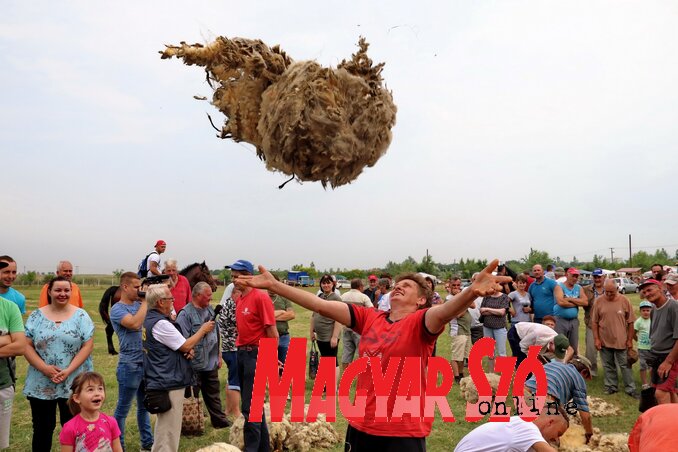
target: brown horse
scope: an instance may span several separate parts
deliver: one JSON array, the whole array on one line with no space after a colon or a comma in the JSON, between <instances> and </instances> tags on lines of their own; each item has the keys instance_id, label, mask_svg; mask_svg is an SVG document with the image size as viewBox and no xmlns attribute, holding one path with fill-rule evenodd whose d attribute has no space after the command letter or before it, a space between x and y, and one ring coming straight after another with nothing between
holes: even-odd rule
<instances>
[{"instance_id":1,"label":"brown horse","mask_svg":"<svg viewBox=\"0 0 678 452\"><path fill-rule=\"evenodd\" d=\"M213 292L217 290L217 286L216 282L211 274L209 269L204 261L201 263L194 263L186 267L179 272L179 274L187 278L192 289L198 282L205 282L211 286Z\"/></svg>"},{"instance_id":2,"label":"brown horse","mask_svg":"<svg viewBox=\"0 0 678 452\"><path fill-rule=\"evenodd\" d=\"M119 286L111 286L104 292L99 305L99 312L102 319L106 325L105 329L109 354L114 355L118 354L114 347L112 338L114 330L110 320L109 309L121 299L121 290ZM201 263L194 263L181 270L180 274L186 277L190 285L191 289L199 282L205 282L209 284L213 291L216 291L217 285L208 268L204 261Z\"/></svg>"}]
</instances>

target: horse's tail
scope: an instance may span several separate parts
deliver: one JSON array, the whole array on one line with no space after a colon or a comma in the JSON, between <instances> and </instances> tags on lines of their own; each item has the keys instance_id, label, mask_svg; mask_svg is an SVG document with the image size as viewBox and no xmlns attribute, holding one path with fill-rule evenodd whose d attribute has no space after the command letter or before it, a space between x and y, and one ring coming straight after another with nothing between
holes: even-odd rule
<instances>
[{"instance_id":1,"label":"horse's tail","mask_svg":"<svg viewBox=\"0 0 678 452\"><path fill-rule=\"evenodd\" d=\"M102 319L106 324L110 324L109 308L117 290L118 290L119 286L111 286L106 290L102 296L99 306L99 312Z\"/></svg>"}]
</instances>

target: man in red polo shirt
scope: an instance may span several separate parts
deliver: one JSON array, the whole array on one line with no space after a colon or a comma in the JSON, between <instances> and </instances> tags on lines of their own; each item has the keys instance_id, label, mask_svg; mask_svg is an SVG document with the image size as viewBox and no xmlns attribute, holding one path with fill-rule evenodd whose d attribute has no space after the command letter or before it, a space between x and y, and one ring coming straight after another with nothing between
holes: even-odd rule
<instances>
[{"instance_id":1,"label":"man in red polo shirt","mask_svg":"<svg viewBox=\"0 0 678 452\"><path fill-rule=\"evenodd\" d=\"M266 452L270 451L269 435L264 415L262 413L262 422L249 422L250 409L258 351L259 340L264 337L278 338L273 302L267 292L243 285L237 281L237 277L243 275L252 275L254 272L252 263L245 260L239 260L229 266L236 288L242 291L242 295L236 302L236 323L238 335L236 340L238 371L241 388L241 411L245 419L244 432L244 452Z\"/></svg>"}]
</instances>

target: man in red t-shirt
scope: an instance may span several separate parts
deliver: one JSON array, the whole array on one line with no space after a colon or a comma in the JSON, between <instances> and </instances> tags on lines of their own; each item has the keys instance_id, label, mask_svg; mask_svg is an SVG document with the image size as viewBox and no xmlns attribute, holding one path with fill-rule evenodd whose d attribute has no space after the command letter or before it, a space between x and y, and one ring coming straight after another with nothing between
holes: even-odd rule
<instances>
[{"instance_id":1,"label":"man in red t-shirt","mask_svg":"<svg viewBox=\"0 0 678 452\"><path fill-rule=\"evenodd\" d=\"M170 275L170 290L174 299L173 307L176 314L177 314L188 304L192 302L192 291L189 282L186 277L178 273L178 262L174 259L167 259L162 273Z\"/></svg>"},{"instance_id":2,"label":"man in red t-shirt","mask_svg":"<svg viewBox=\"0 0 678 452\"><path fill-rule=\"evenodd\" d=\"M245 287L255 287L276 293L312 311L317 312L349 327L361 335L359 350L360 357L381 357L381 369L376 371L386 374L390 358L421 357L419 394L424 395L426 388L426 367L436 339L442 332L449 321L465 311L475 299L501 289L500 284L510 282L512 278L492 275L492 271L497 267L499 261L495 260L486 268L480 272L471 286L444 303L431 307L432 294L430 287L420 275L410 273L397 277L395 287L390 294L390 311L381 311L335 301L323 300L308 292L280 283L260 265L261 276L239 276L235 283ZM370 371L358 375L357 389L364 391L367 398L364 419L350 420L346 435L346 450L353 452L393 452L426 451L426 440L431 430L432 422L412 418L407 413L400 419L390 419L390 422L376 419L377 396ZM395 405L396 387L391 389L387 402L387 417L391 417ZM403 365L399 365L393 381L396 386L402 377ZM421 397L421 409L423 413L424 397Z\"/></svg>"},{"instance_id":3,"label":"man in red t-shirt","mask_svg":"<svg viewBox=\"0 0 678 452\"><path fill-rule=\"evenodd\" d=\"M273 303L267 292L240 284L239 276L251 276L254 272L252 263L245 260L239 260L229 266L236 288L242 291L242 295L236 301L236 324L238 335L236 340L238 373L241 387L241 411L245 419L244 434L245 452L266 452L270 450L269 435L264 415L262 413L262 422L249 422L249 417L258 351L259 340L263 337L278 338Z\"/></svg>"}]
</instances>

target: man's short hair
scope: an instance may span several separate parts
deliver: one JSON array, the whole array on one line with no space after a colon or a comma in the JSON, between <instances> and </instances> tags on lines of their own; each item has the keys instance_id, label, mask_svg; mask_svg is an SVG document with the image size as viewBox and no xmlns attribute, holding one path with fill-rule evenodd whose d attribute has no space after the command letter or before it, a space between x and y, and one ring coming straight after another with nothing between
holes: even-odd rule
<instances>
[{"instance_id":1,"label":"man's short hair","mask_svg":"<svg viewBox=\"0 0 678 452\"><path fill-rule=\"evenodd\" d=\"M428 308L432 306L432 298L433 294L431 290L429 285L424 277L419 274L415 273L406 273L398 276L395 281L397 283L404 280L410 280L414 282L418 285L418 295L425 297L426 301L424 305L421 305L418 309Z\"/></svg>"},{"instance_id":2,"label":"man's short hair","mask_svg":"<svg viewBox=\"0 0 678 452\"><path fill-rule=\"evenodd\" d=\"M3 255L1 256L0 257L0 261L8 262L11 263L15 263L16 261L11 257L7 255Z\"/></svg>"},{"instance_id":3,"label":"man's short hair","mask_svg":"<svg viewBox=\"0 0 678 452\"><path fill-rule=\"evenodd\" d=\"M139 276L134 272L124 272L120 277L120 285L127 284L131 284L133 280L140 280Z\"/></svg>"},{"instance_id":4,"label":"man's short hair","mask_svg":"<svg viewBox=\"0 0 678 452\"><path fill-rule=\"evenodd\" d=\"M168 266L173 266L171 267L177 268L178 263L176 259L172 258L170 258L165 260L165 268Z\"/></svg>"},{"instance_id":5,"label":"man's short hair","mask_svg":"<svg viewBox=\"0 0 678 452\"><path fill-rule=\"evenodd\" d=\"M460 281L461 281L461 278L457 276L452 276L449 280L449 282Z\"/></svg>"},{"instance_id":6,"label":"man's short hair","mask_svg":"<svg viewBox=\"0 0 678 452\"><path fill-rule=\"evenodd\" d=\"M205 290L205 288L211 288L209 284L203 281L200 281L194 286L192 290L192 294L193 298L194 298Z\"/></svg>"},{"instance_id":7,"label":"man's short hair","mask_svg":"<svg viewBox=\"0 0 678 452\"><path fill-rule=\"evenodd\" d=\"M390 289L390 280L386 278L380 278L378 281L378 286L380 287L384 287L388 289Z\"/></svg>"},{"instance_id":8,"label":"man's short hair","mask_svg":"<svg viewBox=\"0 0 678 452\"><path fill-rule=\"evenodd\" d=\"M146 300L148 304L148 309L153 309L157 307L157 302L166 295L166 291L169 292L169 287L165 284L153 284L147 288L146 295Z\"/></svg>"},{"instance_id":9,"label":"man's short hair","mask_svg":"<svg viewBox=\"0 0 678 452\"><path fill-rule=\"evenodd\" d=\"M351 280L351 289L359 289L362 287L364 287L364 285L361 279L359 278L355 278Z\"/></svg>"},{"instance_id":10,"label":"man's short hair","mask_svg":"<svg viewBox=\"0 0 678 452\"><path fill-rule=\"evenodd\" d=\"M547 315L542 318L542 324L545 321L551 321L555 323L557 323L555 317L551 315Z\"/></svg>"}]
</instances>

